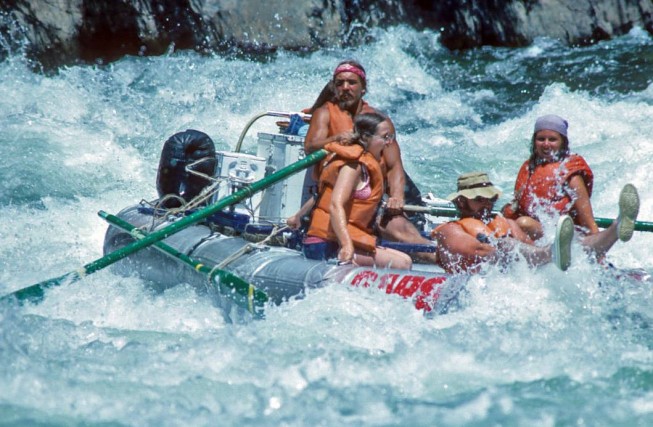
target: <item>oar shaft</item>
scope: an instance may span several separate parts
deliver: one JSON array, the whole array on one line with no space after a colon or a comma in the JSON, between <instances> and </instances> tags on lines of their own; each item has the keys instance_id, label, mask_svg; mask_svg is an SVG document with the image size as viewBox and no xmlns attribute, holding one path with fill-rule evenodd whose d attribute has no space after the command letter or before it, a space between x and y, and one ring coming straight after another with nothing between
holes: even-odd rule
<instances>
[{"instance_id":1,"label":"oar shaft","mask_svg":"<svg viewBox=\"0 0 653 427\"><path fill-rule=\"evenodd\" d=\"M169 225L127 245L120 249L110 253L97 260L85 265L80 269L56 278L47 280L11 293L1 298L0 300L14 296L20 300L26 299L35 300L42 298L44 289L54 286L58 286L67 281L73 282L78 280L86 275L91 274L116 262L135 252L164 239L191 225L200 221L231 205L235 204L272 185L318 162L326 156L327 152L323 150L319 150L302 159L275 172L270 175L243 188L211 205L182 218Z\"/></svg>"},{"instance_id":2,"label":"oar shaft","mask_svg":"<svg viewBox=\"0 0 653 427\"><path fill-rule=\"evenodd\" d=\"M641 221L635 221L634 231L638 231L653 232L653 222ZM596 217L595 220L597 224L600 228L607 228L616 220L607 218Z\"/></svg>"},{"instance_id":3,"label":"oar shaft","mask_svg":"<svg viewBox=\"0 0 653 427\"><path fill-rule=\"evenodd\" d=\"M456 218L460 215L456 208L444 206L440 207L421 206L413 205L404 205L403 211L427 213L436 216ZM639 231L653 232L653 222L640 221L636 221L634 230ZM595 220L599 228L608 228L615 219L596 217ZM499 213L495 211L494 213Z\"/></svg>"},{"instance_id":4,"label":"oar shaft","mask_svg":"<svg viewBox=\"0 0 653 427\"><path fill-rule=\"evenodd\" d=\"M293 115L298 115L304 120L310 120L312 116L313 115L301 112L291 112L271 111L267 111L264 115L275 117L282 117L289 118Z\"/></svg>"},{"instance_id":5,"label":"oar shaft","mask_svg":"<svg viewBox=\"0 0 653 427\"><path fill-rule=\"evenodd\" d=\"M414 212L425 213L430 214L435 216L450 217L458 217L459 213L457 209L453 207L434 207L426 206L408 205L404 205L403 210L409 212Z\"/></svg>"},{"instance_id":6,"label":"oar shaft","mask_svg":"<svg viewBox=\"0 0 653 427\"><path fill-rule=\"evenodd\" d=\"M134 242L99 259L84 266L86 274L90 274L116 262L141 249L166 238L224 209L245 199L283 179L317 162L326 155L326 151L320 150L295 163L245 187L209 206L184 217L161 229L149 234L142 239Z\"/></svg>"},{"instance_id":7,"label":"oar shaft","mask_svg":"<svg viewBox=\"0 0 653 427\"><path fill-rule=\"evenodd\" d=\"M207 275L209 280L213 283L216 277L219 279L218 284L226 290L221 292L223 296L230 298L237 304L244 308L257 317L262 317L264 307L268 300L266 293L258 289L232 273L224 270L211 268L193 259L184 253L179 251L163 242L157 242L151 245L161 252L181 261L199 272ZM115 215L109 214L100 210L97 214L109 223L129 233L135 239L142 239L146 237L147 233Z\"/></svg>"},{"instance_id":8,"label":"oar shaft","mask_svg":"<svg viewBox=\"0 0 653 427\"><path fill-rule=\"evenodd\" d=\"M211 205L182 218L161 229L149 234L145 237L109 254L102 258L85 266L87 274L91 273L107 266L141 249L166 238L224 209L245 199L287 177L314 164L326 156L326 151L320 150L303 159L243 188Z\"/></svg>"}]
</instances>

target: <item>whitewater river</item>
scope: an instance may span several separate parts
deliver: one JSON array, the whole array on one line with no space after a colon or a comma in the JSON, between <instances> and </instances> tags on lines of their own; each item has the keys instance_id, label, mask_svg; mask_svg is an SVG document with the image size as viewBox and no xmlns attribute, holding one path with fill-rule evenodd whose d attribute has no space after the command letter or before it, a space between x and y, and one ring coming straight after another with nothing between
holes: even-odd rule
<instances>
[{"instance_id":1,"label":"whitewater river","mask_svg":"<svg viewBox=\"0 0 653 427\"><path fill-rule=\"evenodd\" d=\"M120 277L107 268L81 281L50 290L40 305L0 304L0 425L85 425L418 426L500 425L507 426L647 426L653 424L653 279L614 278L590 262L576 243L572 267L564 274L550 265L531 272L522 262L504 272L490 268L486 275L471 278L455 310L429 319L400 297L336 284L311 292L306 298L268 309L266 320L233 325L210 303L183 284L160 294L140 279ZM162 143L172 134L192 127L210 134L219 151L233 148L244 125L256 114L268 110L294 111L310 105L340 60L354 56L366 66L369 78L367 99L395 119L405 166L422 190L443 197L453 191L458 173L485 169L505 193L500 202L508 202L517 171L529 152L529 142L535 117L553 112L569 119L571 148L585 157L596 174L593 202L596 216L615 217L620 187L631 181L641 191L641 220L653 221L653 38L639 29L619 39L584 48L569 48L547 39L521 49L487 48L455 54L442 48L435 33L397 28L377 33L369 44L349 50L334 49L311 54L278 53L262 59L207 57L185 52L154 58L130 57L106 66L72 66L48 76L33 72L19 51L0 64L0 295L62 274L100 257L106 225L95 213L101 209L114 213L132 203L156 197L156 170ZM618 267L653 273L653 233L636 233L630 243L617 242L607 259ZM256 131L269 130L274 119L258 120L245 140L244 150L254 152Z\"/></svg>"}]
</instances>

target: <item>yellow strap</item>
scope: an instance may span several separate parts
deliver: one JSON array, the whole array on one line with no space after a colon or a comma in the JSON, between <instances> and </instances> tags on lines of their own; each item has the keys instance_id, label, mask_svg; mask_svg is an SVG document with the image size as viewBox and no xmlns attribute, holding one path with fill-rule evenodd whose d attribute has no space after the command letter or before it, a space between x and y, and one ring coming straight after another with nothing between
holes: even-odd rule
<instances>
[{"instance_id":1,"label":"yellow strap","mask_svg":"<svg viewBox=\"0 0 653 427\"><path fill-rule=\"evenodd\" d=\"M250 284L248 290L248 309L250 313L254 313L253 304L253 299L255 288L255 287Z\"/></svg>"}]
</instances>

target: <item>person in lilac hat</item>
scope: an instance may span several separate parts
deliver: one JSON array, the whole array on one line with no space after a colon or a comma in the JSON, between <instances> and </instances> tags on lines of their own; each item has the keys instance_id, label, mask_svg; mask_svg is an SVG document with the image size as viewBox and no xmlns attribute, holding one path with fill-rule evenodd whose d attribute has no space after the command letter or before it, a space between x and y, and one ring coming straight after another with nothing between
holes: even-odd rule
<instances>
[{"instance_id":1,"label":"person in lilac hat","mask_svg":"<svg viewBox=\"0 0 653 427\"><path fill-rule=\"evenodd\" d=\"M562 215L570 215L581 237L581 243L600 258L614 245L617 240L628 241L632 236L639 207L639 198L636 188L631 184L626 184L621 191L619 199L619 217L606 229L600 232L595 220L590 199L592 194L594 176L590 167L582 156L570 152L568 134L569 123L563 118L553 114L537 117L531 142L531 155L520 168L514 188L514 200L502 209L504 216L514 219L521 228L535 241L543 236L542 221Z\"/></svg>"}]
</instances>

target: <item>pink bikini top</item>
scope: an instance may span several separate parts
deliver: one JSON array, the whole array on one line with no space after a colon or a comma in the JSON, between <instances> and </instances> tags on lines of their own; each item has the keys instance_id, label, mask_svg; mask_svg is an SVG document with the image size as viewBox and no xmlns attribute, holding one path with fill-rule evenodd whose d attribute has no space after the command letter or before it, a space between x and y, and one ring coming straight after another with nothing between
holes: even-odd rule
<instances>
[{"instance_id":1,"label":"pink bikini top","mask_svg":"<svg viewBox=\"0 0 653 427\"><path fill-rule=\"evenodd\" d=\"M370 178L367 169L364 165L360 165L362 166L362 175L363 187L354 191L352 195L354 199L362 200L366 200L370 197L372 192L370 184Z\"/></svg>"}]
</instances>

